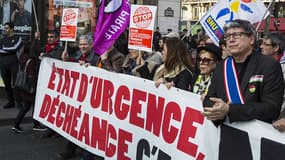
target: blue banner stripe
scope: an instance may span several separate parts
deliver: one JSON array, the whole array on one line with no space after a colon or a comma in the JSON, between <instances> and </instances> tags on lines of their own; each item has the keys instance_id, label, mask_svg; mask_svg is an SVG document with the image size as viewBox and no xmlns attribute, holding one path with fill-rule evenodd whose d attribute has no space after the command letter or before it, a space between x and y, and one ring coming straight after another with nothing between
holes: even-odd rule
<instances>
[{"instance_id":1,"label":"blue banner stripe","mask_svg":"<svg viewBox=\"0 0 285 160\"><path fill-rule=\"evenodd\" d=\"M226 60L227 65L226 63L226 82L228 86L229 93L228 94L230 98L232 103L235 104L241 104L243 103L241 95L239 95L239 86L237 77L235 77L235 72L233 64L233 59L234 58L230 57Z\"/></svg>"}]
</instances>

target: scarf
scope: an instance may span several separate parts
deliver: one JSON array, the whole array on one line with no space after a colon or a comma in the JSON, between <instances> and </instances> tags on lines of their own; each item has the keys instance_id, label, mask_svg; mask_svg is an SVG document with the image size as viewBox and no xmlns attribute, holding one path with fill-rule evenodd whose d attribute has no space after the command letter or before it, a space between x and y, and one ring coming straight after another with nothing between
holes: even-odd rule
<instances>
[{"instance_id":1,"label":"scarf","mask_svg":"<svg viewBox=\"0 0 285 160\"><path fill-rule=\"evenodd\" d=\"M46 44L45 49L46 53L48 53L52 51L57 45L58 47L59 41L58 40L56 41L55 42Z\"/></svg>"}]
</instances>

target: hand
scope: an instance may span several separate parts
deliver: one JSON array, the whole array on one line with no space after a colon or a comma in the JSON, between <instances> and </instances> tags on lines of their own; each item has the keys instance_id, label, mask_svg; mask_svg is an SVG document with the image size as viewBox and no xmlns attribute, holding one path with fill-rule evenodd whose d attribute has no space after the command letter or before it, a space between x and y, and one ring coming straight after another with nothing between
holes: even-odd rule
<instances>
[{"instance_id":1,"label":"hand","mask_svg":"<svg viewBox=\"0 0 285 160\"><path fill-rule=\"evenodd\" d=\"M142 55L139 55L136 60L136 65L144 65L144 59L140 56Z\"/></svg>"},{"instance_id":2,"label":"hand","mask_svg":"<svg viewBox=\"0 0 285 160\"><path fill-rule=\"evenodd\" d=\"M223 101L223 100L219 98L215 98L211 97L210 100L214 102L214 103L213 107L205 107L204 110L203 115L208 119L213 121L218 120L223 120L228 113L229 111L229 106L230 102L227 103Z\"/></svg>"},{"instance_id":3,"label":"hand","mask_svg":"<svg viewBox=\"0 0 285 160\"><path fill-rule=\"evenodd\" d=\"M42 60L45 53L43 52L41 52L39 56L39 59Z\"/></svg>"},{"instance_id":4,"label":"hand","mask_svg":"<svg viewBox=\"0 0 285 160\"><path fill-rule=\"evenodd\" d=\"M204 101L204 100L206 96L205 92L204 94L201 95L200 100L203 101Z\"/></svg>"},{"instance_id":5,"label":"hand","mask_svg":"<svg viewBox=\"0 0 285 160\"><path fill-rule=\"evenodd\" d=\"M79 60L80 67L81 66L85 64L85 61Z\"/></svg>"},{"instance_id":6,"label":"hand","mask_svg":"<svg viewBox=\"0 0 285 160\"><path fill-rule=\"evenodd\" d=\"M35 39L38 39L39 41L40 37L40 32L36 31L38 32L35 32Z\"/></svg>"},{"instance_id":7,"label":"hand","mask_svg":"<svg viewBox=\"0 0 285 160\"><path fill-rule=\"evenodd\" d=\"M165 83L165 82L164 78L160 78L156 80L155 83L155 87L157 87L157 88L161 85L159 84Z\"/></svg>"},{"instance_id":8,"label":"hand","mask_svg":"<svg viewBox=\"0 0 285 160\"><path fill-rule=\"evenodd\" d=\"M90 63L86 63L85 61L79 60L79 62L80 66L84 66L87 67L91 65Z\"/></svg>"},{"instance_id":9,"label":"hand","mask_svg":"<svg viewBox=\"0 0 285 160\"><path fill-rule=\"evenodd\" d=\"M67 51L65 49L62 53L61 58L63 61L66 61L68 58L69 57Z\"/></svg>"},{"instance_id":10,"label":"hand","mask_svg":"<svg viewBox=\"0 0 285 160\"><path fill-rule=\"evenodd\" d=\"M281 119L276 121L272 124L274 128L278 130L280 132L284 132L285 130L285 119L283 118Z\"/></svg>"},{"instance_id":11,"label":"hand","mask_svg":"<svg viewBox=\"0 0 285 160\"><path fill-rule=\"evenodd\" d=\"M84 66L87 67L91 66L91 64L89 63L85 63Z\"/></svg>"},{"instance_id":12,"label":"hand","mask_svg":"<svg viewBox=\"0 0 285 160\"><path fill-rule=\"evenodd\" d=\"M11 17L11 21L14 22L16 13L20 12L18 11L20 10L16 9L12 12Z\"/></svg>"},{"instance_id":13,"label":"hand","mask_svg":"<svg viewBox=\"0 0 285 160\"><path fill-rule=\"evenodd\" d=\"M169 82L165 83L166 86L169 90L170 88L175 86L174 82L172 81L173 82Z\"/></svg>"}]
</instances>

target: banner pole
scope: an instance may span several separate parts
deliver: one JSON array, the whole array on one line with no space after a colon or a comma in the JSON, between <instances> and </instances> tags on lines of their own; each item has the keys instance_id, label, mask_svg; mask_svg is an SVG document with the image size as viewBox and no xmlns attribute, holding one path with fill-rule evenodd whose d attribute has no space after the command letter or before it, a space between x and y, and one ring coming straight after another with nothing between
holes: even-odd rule
<instances>
[{"instance_id":1,"label":"banner pole","mask_svg":"<svg viewBox=\"0 0 285 160\"><path fill-rule=\"evenodd\" d=\"M206 13L195 23L189 30L181 39L182 41L186 36L187 34L188 36L189 32L190 34L193 29L195 25L196 26L199 22L200 24L201 19L205 17L204 16L208 13ZM213 5L208 11L208 12L212 11L215 5ZM202 26L202 28L203 28L203 27Z\"/></svg>"},{"instance_id":2,"label":"banner pole","mask_svg":"<svg viewBox=\"0 0 285 160\"><path fill-rule=\"evenodd\" d=\"M188 34L189 36L189 32L190 34L193 29L195 25L196 26L199 22L200 24L200 20L198 21L192 26L191 27L187 32L188 33L184 33L186 34L180 39L183 40Z\"/></svg>"},{"instance_id":3,"label":"banner pole","mask_svg":"<svg viewBox=\"0 0 285 160\"><path fill-rule=\"evenodd\" d=\"M34 15L35 20L36 24L36 31L39 32L39 26L37 16L37 12L36 12L34 0L32 0L32 4Z\"/></svg>"},{"instance_id":4,"label":"banner pole","mask_svg":"<svg viewBox=\"0 0 285 160\"><path fill-rule=\"evenodd\" d=\"M266 12L265 12L262 18L259 22L256 28L256 32L258 33L258 30L260 26L263 19L264 19L268 12L271 7L273 1L271 1L266 10L268 11ZM269 14L270 16L270 13Z\"/></svg>"},{"instance_id":5,"label":"banner pole","mask_svg":"<svg viewBox=\"0 0 285 160\"><path fill-rule=\"evenodd\" d=\"M67 52L67 48L68 40L67 42L66 40L65 45L64 51Z\"/></svg>"}]
</instances>

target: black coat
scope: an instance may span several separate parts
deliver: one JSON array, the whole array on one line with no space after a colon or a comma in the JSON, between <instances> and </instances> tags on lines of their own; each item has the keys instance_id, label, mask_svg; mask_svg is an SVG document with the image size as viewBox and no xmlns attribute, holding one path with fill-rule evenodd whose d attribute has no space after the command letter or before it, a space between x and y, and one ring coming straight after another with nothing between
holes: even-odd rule
<instances>
[{"instance_id":1,"label":"black coat","mask_svg":"<svg viewBox=\"0 0 285 160\"><path fill-rule=\"evenodd\" d=\"M37 81L37 76L38 78L37 72L37 68L35 58L31 58L27 52L24 52L20 55L19 60L19 68L23 70L24 70L25 66L27 65L27 69L26 71L28 76L31 80L32 84L32 87L36 89ZM31 94L21 90L17 90L16 88L16 93L23 102L26 102L33 103L35 99L35 92ZM30 58L30 62L27 64L27 62Z\"/></svg>"},{"instance_id":2,"label":"black coat","mask_svg":"<svg viewBox=\"0 0 285 160\"><path fill-rule=\"evenodd\" d=\"M281 105L283 101L284 86L284 82L282 74L282 70L279 62L268 56L263 55L258 53L252 53L252 54L249 60L242 79L240 82L240 87L242 94L244 98L245 104L230 104L229 111L228 115L230 122L241 121L249 121L255 119L267 122L272 123L273 120L276 120L280 112ZM219 62L214 72L209 89L207 96L212 97L222 98L226 103L228 100L226 94L224 80L224 69L223 62ZM250 78L256 75L263 75L263 80L260 82L250 82ZM207 99L204 102L204 107L211 107L206 104L210 104ZM252 90L253 87L256 90Z\"/></svg>"}]
</instances>

